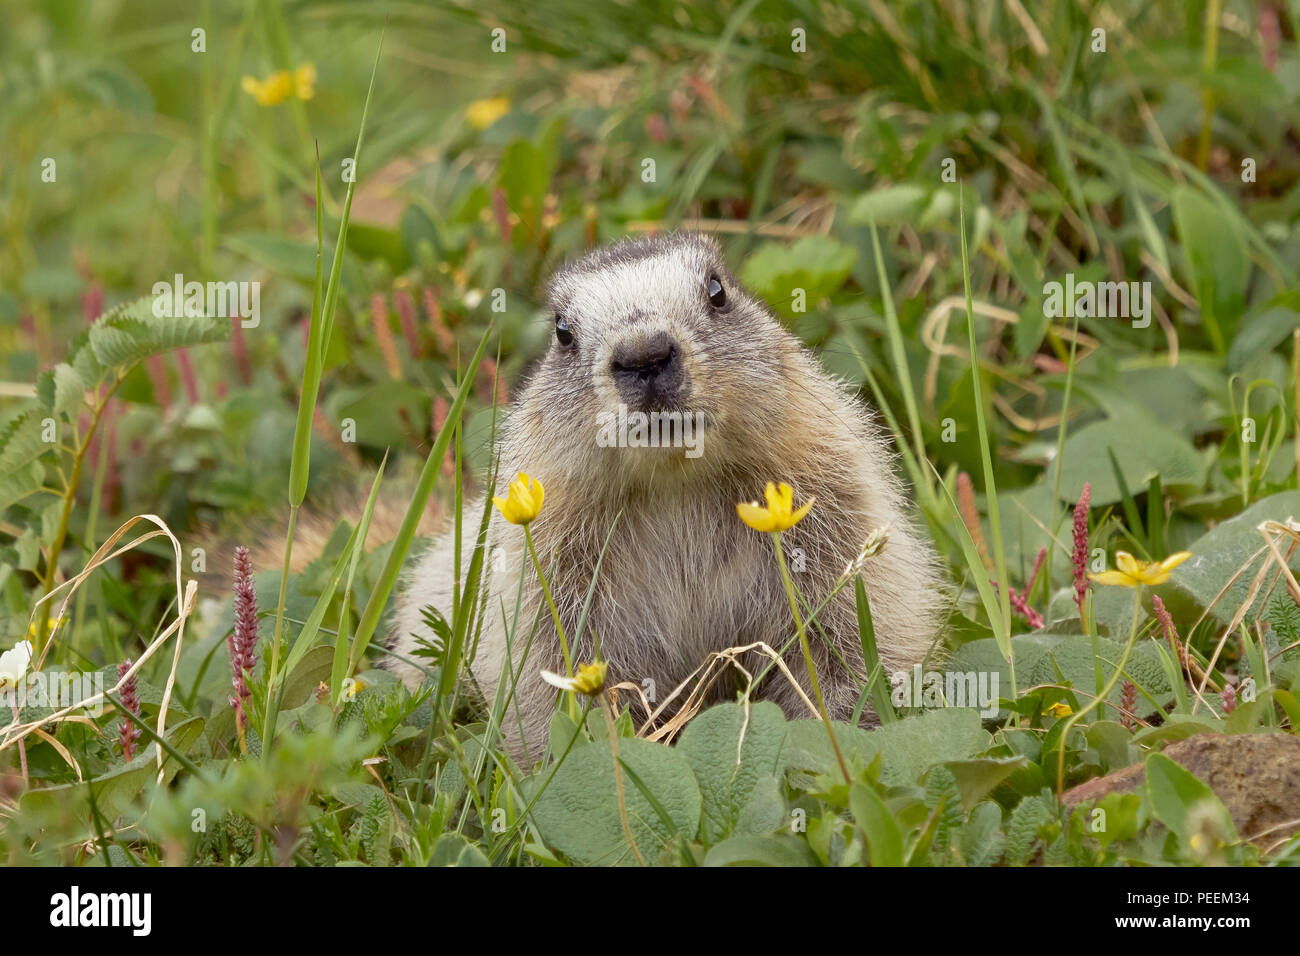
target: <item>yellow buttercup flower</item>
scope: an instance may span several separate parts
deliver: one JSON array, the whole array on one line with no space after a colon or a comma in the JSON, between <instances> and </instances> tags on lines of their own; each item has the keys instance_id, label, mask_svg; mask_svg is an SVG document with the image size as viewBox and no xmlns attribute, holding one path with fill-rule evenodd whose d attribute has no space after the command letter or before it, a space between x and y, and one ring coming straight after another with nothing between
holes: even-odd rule
<instances>
[{"instance_id":1,"label":"yellow buttercup flower","mask_svg":"<svg viewBox=\"0 0 1300 956\"><path fill-rule=\"evenodd\" d=\"M39 622L39 615L31 620L27 631L26 640L30 642L35 642L38 636ZM52 636L64 622L64 615L60 615L50 620L49 625L50 636Z\"/></svg>"},{"instance_id":2,"label":"yellow buttercup flower","mask_svg":"<svg viewBox=\"0 0 1300 956\"><path fill-rule=\"evenodd\" d=\"M579 665L576 674L572 677L564 677L549 671L543 670L540 675L547 683L565 690L589 696L595 696L603 690L607 671L607 662L596 661Z\"/></svg>"},{"instance_id":3,"label":"yellow buttercup flower","mask_svg":"<svg viewBox=\"0 0 1300 956\"><path fill-rule=\"evenodd\" d=\"M1182 551L1171 555L1159 562L1140 562L1126 551L1118 551L1115 556L1118 569L1088 575L1094 582L1104 585L1114 585L1133 588L1143 585L1152 586L1158 585L1168 580L1173 569L1191 557L1191 552Z\"/></svg>"},{"instance_id":4,"label":"yellow buttercup flower","mask_svg":"<svg viewBox=\"0 0 1300 956\"><path fill-rule=\"evenodd\" d=\"M512 523L525 526L537 517L543 505L544 489L540 481L520 472L515 480L510 483L506 497L493 496L493 503L507 520Z\"/></svg>"},{"instance_id":5,"label":"yellow buttercup flower","mask_svg":"<svg viewBox=\"0 0 1300 956\"><path fill-rule=\"evenodd\" d=\"M466 119L470 126L477 130L487 129L510 110L510 101L502 96L497 98L482 99L471 102L468 106L466 112Z\"/></svg>"},{"instance_id":6,"label":"yellow buttercup flower","mask_svg":"<svg viewBox=\"0 0 1300 956\"><path fill-rule=\"evenodd\" d=\"M784 531L798 523L810 511L815 499L810 497L797 511L793 510L793 490L789 484L782 482L778 486L769 481L765 487L766 508L757 502L741 503L737 505L737 512L742 521L753 529L762 532Z\"/></svg>"},{"instance_id":7,"label":"yellow buttercup flower","mask_svg":"<svg viewBox=\"0 0 1300 956\"><path fill-rule=\"evenodd\" d=\"M278 70L271 74L264 80L249 76L242 77L241 88L246 92L262 107L277 105L295 96L302 100L308 100L314 97L314 89L316 78L316 70L313 64L305 64L291 73L286 70Z\"/></svg>"},{"instance_id":8,"label":"yellow buttercup flower","mask_svg":"<svg viewBox=\"0 0 1300 956\"><path fill-rule=\"evenodd\" d=\"M294 73L294 93L301 100L309 100L313 98L316 79L316 69L313 64L308 63L298 68Z\"/></svg>"},{"instance_id":9,"label":"yellow buttercup flower","mask_svg":"<svg viewBox=\"0 0 1300 956\"><path fill-rule=\"evenodd\" d=\"M1063 702L1057 702L1045 709L1044 713L1058 718L1071 715L1073 712L1071 707Z\"/></svg>"}]
</instances>

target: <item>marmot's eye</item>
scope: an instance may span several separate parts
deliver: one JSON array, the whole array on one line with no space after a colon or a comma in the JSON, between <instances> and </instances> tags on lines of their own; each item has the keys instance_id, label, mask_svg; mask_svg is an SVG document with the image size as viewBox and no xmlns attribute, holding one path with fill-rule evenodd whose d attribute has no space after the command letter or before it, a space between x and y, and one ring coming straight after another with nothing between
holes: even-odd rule
<instances>
[{"instance_id":1,"label":"marmot's eye","mask_svg":"<svg viewBox=\"0 0 1300 956\"><path fill-rule=\"evenodd\" d=\"M560 345L567 347L573 343L573 335L569 328L567 323L562 315L557 315L555 319L555 326L556 338Z\"/></svg>"},{"instance_id":2,"label":"marmot's eye","mask_svg":"<svg viewBox=\"0 0 1300 956\"><path fill-rule=\"evenodd\" d=\"M713 307L718 308L722 308L726 303L726 294L722 285L716 275L710 275L706 285L709 300Z\"/></svg>"}]
</instances>

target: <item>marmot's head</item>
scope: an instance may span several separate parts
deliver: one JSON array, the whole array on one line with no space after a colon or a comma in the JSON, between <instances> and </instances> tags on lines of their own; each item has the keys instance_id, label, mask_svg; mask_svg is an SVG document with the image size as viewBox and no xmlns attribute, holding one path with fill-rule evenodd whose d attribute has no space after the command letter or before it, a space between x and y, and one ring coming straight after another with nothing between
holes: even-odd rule
<instances>
[{"instance_id":1,"label":"marmot's head","mask_svg":"<svg viewBox=\"0 0 1300 956\"><path fill-rule=\"evenodd\" d=\"M518 399L520 452L538 472L561 472L566 479L589 478L606 483L660 484L675 478L706 477L735 464L741 447L761 445L765 436L792 423L779 420L798 343L762 305L744 291L725 264L714 240L696 234L676 234L622 242L593 252L556 273L548 290L553 333L547 353Z\"/></svg>"}]
</instances>

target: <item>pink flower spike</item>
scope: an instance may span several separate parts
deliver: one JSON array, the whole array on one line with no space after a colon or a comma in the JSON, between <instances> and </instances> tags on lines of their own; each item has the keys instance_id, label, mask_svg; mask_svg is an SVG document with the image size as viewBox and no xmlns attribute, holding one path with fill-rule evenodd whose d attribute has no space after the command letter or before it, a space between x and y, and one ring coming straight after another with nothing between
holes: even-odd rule
<instances>
[{"instance_id":1,"label":"pink flower spike","mask_svg":"<svg viewBox=\"0 0 1300 956\"><path fill-rule=\"evenodd\" d=\"M1075 602L1082 617L1084 604L1088 588L1087 565L1089 553L1088 544L1088 517L1091 493L1090 483L1085 483L1082 492L1073 512L1073 541L1074 545L1072 555L1075 595Z\"/></svg>"}]
</instances>

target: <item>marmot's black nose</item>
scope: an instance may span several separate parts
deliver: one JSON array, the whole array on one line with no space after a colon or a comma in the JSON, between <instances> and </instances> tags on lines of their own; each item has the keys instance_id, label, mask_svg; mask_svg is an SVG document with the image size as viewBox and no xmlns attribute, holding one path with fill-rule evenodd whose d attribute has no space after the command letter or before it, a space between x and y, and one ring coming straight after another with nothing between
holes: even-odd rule
<instances>
[{"instance_id":1,"label":"marmot's black nose","mask_svg":"<svg viewBox=\"0 0 1300 956\"><path fill-rule=\"evenodd\" d=\"M621 395L629 405L661 405L671 403L679 391L682 383L682 370L681 351L677 342L666 332L659 332L648 338L621 344L614 350L611 362L611 372Z\"/></svg>"}]
</instances>

